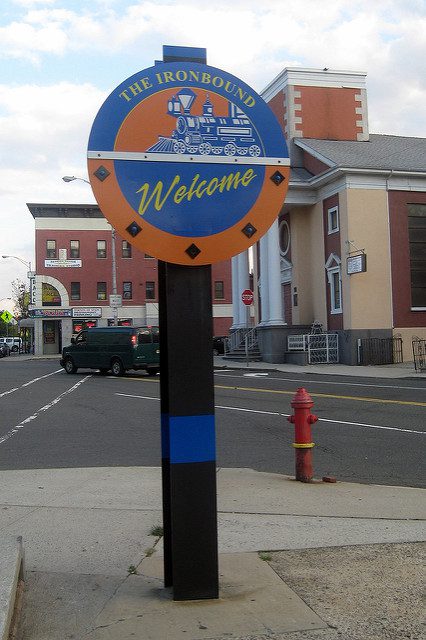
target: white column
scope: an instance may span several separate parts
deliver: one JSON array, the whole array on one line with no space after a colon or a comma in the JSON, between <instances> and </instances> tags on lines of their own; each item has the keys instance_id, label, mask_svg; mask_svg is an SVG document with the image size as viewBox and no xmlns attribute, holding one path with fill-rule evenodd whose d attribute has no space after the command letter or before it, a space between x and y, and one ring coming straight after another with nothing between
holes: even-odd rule
<instances>
[{"instance_id":1,"label":"white column","mask_svg":"<svg viewBox=\"0 0 426 640\"><path fill-rule=\"evenodd\" d=\"M271 226L266 235L268 251L269 299L269 312L268 325L284 325L283 304L281 281L280 256L278 218Z\"/></svg>"},{"instance_id":2,"label":"white column","mask_svg":"<svg viewBox=\"0 0 426 640\"><path fill-rule=\"evenodd\" d=\"M238 278L238 273L239 269L238 256L234 256L231 261L232 273L232 302L233 318L233 322L230 329L237 329L239 325L239 304L238 285L239 287Z\"/></svg>"},{"instance_id":3,"label":"white column","mask_svg":"<svg viewBox=\"0 0 426 640\"><path fill-rule=\"evenodd\" d=\"M267 324L270 316L269 307L269 282L268 259L268 244L267 235L264 235L260 240L259 246L260 252L260 297L261 319L260 326Z\"/></svg>"},{"instance_id":4,"label":"white column","mask_svg":"<svg viewBox=\"0 0 426 640\"><path fill-rule=\"evenodd\" d=\"M246 305L242 302L241 295L244 290L249 288L249 270L248 251L244 251L237 256L238 266L238 278L239 290L238 294L239 312L239 325L241 328L245 328L247 323L247 310Z\"/></svg>"}]
</instances>

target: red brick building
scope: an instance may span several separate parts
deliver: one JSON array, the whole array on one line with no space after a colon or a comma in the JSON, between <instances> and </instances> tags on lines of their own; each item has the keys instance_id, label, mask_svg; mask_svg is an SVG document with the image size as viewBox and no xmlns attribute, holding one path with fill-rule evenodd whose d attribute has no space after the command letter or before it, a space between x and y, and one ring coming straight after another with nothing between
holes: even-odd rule
<instances>
[{"instance_id":1,"label":"red brick building","mask_svg":"<svg viewBox=\"0 0 426 640\"><path fill-rule=\"evenodd\" d=\"M32 203L27 205L35 221L35 238L36 274L32 299L32 313L34 317L35 354L60 353L62 346L70 342L71 335L85 326L106 326L115 322L134 325L158 324L158 297L157 260L139 251L116 234L104 217L97 205L54 204ZM215 264L212 269L213 329L215 335L226 335L232 322L231 261ZM111 295L121 296L121 305L115 307Z\"/></svg>"}]
</instances>

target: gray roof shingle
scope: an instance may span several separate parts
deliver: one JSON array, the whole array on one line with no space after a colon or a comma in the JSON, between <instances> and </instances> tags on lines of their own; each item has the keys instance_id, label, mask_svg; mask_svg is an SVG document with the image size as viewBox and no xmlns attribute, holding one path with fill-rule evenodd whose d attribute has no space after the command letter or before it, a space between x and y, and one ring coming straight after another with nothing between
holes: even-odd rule
<instances>
[{"instance_id":1,"label":"gray roof shingle","mask_svg":"<svg viewBox=\"0 0 426 640\"><path fill-rule=\"evenodd\" d=\"M426 138L408 137L374 134L370 134L370 140L365 142L355 141L342 141L300 138L294 139L295 144L302 143L302 148L307 150L311 149L316 154L320 154L330 167L342 167L362 169L369 169L422 172L426 172Z\"/></svg>"}]
</instances>

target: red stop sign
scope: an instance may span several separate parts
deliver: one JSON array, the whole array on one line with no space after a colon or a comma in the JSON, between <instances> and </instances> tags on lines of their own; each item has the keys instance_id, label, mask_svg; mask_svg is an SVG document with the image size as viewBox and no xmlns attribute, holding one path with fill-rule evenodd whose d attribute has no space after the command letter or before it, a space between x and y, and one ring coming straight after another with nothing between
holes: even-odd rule
<instances>
[{"instance_id":1,"label":"red stop sign","mask_svg":"<svg viewBox=\"0 0 426 640\"><path fill-rule=\"evenodd\" d=\"M243 303L248 306L252 304L253 302L253 293L251 290L247 289L242 292L241 297Z\"/></svg>"}]
</instances>

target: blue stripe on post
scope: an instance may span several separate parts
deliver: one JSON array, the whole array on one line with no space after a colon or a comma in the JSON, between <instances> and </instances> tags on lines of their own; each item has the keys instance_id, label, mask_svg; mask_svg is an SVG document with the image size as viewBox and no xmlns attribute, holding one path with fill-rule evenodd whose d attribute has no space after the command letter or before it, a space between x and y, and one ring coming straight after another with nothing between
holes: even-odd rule
<instances>
[{"instance_id":1,"label":"blue stripe on post","mask_svg":"<svg viewBox=\"0 0 426 640\"><path fill-rule=\"evenodd\" d=\"M215 424L214 415L201 415L197 416L169 416L170 454L170 463L174 464L179 463L206 462L215 461Z\"/></svg>"}]
</instances>

